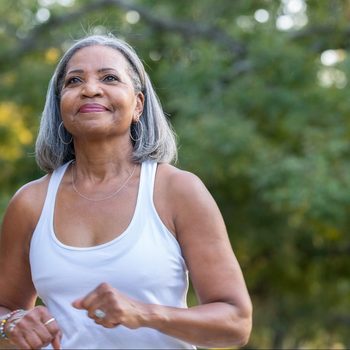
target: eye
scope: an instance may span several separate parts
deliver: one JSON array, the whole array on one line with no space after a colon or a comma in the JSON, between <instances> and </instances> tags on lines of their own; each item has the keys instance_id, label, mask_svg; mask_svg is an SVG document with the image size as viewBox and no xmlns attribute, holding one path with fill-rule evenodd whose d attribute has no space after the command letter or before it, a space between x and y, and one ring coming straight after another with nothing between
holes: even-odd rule
<instances>
[{"instance_id":1,"label":"eye","mask_svg":"<svg viewBox=\"0 0 350 350\"><path fill-rule=\"evenodd\" d=\"M78 77L72 77L68 79L67 79L65 83L66 86L79 83L80 81L81 83L81 79Z\"/></svg>"},{"instance_id":2,"label":"eye","mask_svg":"<svg viewBox=\"0 0 350 350\"><path fill-rule=\"evenodd\" d=\"M119 78L117 76L113 75L107 75L103 77L103 81L109 82L118 81L119 81Z\"/></svg>"}]
</instances>

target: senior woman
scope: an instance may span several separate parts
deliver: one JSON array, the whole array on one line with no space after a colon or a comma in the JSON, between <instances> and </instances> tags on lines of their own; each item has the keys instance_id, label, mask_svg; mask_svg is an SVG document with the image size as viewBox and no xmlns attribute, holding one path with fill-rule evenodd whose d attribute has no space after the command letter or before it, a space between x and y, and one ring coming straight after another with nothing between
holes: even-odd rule
<instances>
[{"instance_id":1,"label":"senior woman","mask_svg":"<svg viewBox=\"0 0 350 350\"><path fill-rule=\"evenodd\" d=\"M155 348L180 348L241 346L247 343L251 328L251 303L239 265L232 251L222 217L212 197L198 178L169 164L177 156L174 137L140 59L128 44L112 36L89 36L75 43L62 57L50 82L36 147L37 163L48 174L22 187L11 200L3 221L0 245L0 334L4 345L11 343L21 349L54 348L82 349ZM188 273L198 297L199 305L187 308ZM46 306L34 306L38 295Z\"/></svg>"}]
</instances>

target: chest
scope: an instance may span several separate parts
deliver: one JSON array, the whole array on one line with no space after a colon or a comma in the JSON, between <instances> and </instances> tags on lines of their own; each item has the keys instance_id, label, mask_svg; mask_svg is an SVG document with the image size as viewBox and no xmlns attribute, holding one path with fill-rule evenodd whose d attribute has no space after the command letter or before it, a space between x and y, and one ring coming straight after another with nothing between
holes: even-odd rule
<instances>
[{"instance_id":1,"label":"chest","mask_svg":"<svg viewBox=\"0 0 350 350\"><path fill-rule=\"evenodd\" d=\"M40 296L49 307L54 299L60 300L71 301L88 293L101 283L105 282L122 292L134 298L148 302L159 303L167 305L182 306L188 286L187 273L185 263L178 245L175 240L165 227L151 217L139 215L131 224L123 234L112 241L99 247L73 248L68 249L57 244L47 233L45 228L39 226L33 238L30 257L33 280L36 288Z\"/></svg>"},{"instance_id":2,"label":"chest","mask_svg":"<svg viewBox=\"0 0 350 350\"><path fill-rule=\"evenodd\" d=\"M54 229L57 238L64 244L77 247L89 247L102 244L112 240L120 235L126 230L133 218L137 202L138 187L136 183L114 198L102 201L90 201L84 198L80 198L70 191L64 190L57 194L53 219Z\"/></svg>"}]
</instances>

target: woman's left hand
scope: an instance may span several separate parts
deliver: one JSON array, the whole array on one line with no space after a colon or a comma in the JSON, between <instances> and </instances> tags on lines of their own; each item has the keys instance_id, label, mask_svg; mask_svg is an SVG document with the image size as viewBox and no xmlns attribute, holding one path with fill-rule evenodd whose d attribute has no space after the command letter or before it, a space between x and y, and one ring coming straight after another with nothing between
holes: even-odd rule
<instances>
[{"instance_id":1,"label":"woman's left hand","mask_svg":"<svg viewBox=\"0 0 350 350\"><path fill-rule=\"evenodd\" d=\"M76 300L72 303L73 307L83 310L87 310L87 315L97 323L107 328L112 328L121 325L134 329L141 327L142 315L146 305L132 299L121 293L106 283L102 283L91 292L84 297Z\"/></svg>"}]
</instances>

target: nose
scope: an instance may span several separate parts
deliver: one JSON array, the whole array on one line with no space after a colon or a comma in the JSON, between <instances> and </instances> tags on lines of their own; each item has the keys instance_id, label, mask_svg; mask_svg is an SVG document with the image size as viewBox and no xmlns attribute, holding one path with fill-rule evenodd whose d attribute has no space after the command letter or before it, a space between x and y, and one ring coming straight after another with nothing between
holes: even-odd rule
<instances>
[{"instance_id":1,"label":"nose","mask_svg":"<svg viewBox=\"0 0 350 350\"><path fill-rule=\"evenodd\" d=\"M103 95L103 91L98 81L86 81L82 87L81 93L82 97L87 97L89 98Z\"/></svg>"}]
</instances>

